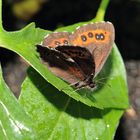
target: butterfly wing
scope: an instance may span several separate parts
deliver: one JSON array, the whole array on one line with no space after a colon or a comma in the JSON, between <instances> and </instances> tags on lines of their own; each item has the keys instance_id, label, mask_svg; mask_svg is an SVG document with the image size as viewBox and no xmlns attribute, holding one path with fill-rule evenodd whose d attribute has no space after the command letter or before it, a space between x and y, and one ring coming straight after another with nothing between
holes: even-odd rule
<instances>
[{"instance_id":1,"label":"butterfly wing","mask_svg":"<svg viewBox=\"0 0 140 140\"><path fill-rule=\"evenodd\" d=\"M47 64L48 69L57 76L70 83L76 83L80 81L83 81L85 79L85 75L81 69L74 61L75 60L73 60L69 58L65 56L67 55L62 55L64 54L54 49L52 49L39 45L37 45L37 50L39 53L42 61L46 66Z\"/></svg>"},{"instance_id":2,"label":"butterfly wing","mask_svg":"<svg viewBox=\"0 0 140 140\"><path fill-rule=\"evenodd\" d=\"M64 54L69 58L72 58L74 61L80 68L84 74L86 79L88 77L92 74L93 76L95 72L95 66L93 58L91 53L85 48L77 46L59 46L55 48L57 49L55 50L57 50Z\"/></svg>"},{"instance_id":3,"label":"butterfly wing","mask_svg":"<svg viewBox=\"0 0 140 140\"><path fill-rule=\"evenodd\" d=\"M44 63L48 66L49 70L55 74L55 75L72 84L79 88L87 86L92 87L94 87L94 83L92 81L93 75L94 77L95 68L93 64L94 64L91 53L86 49L85 48L69 46L59 46L54 49L47 48L40 45L37 45L37 50L40 54L40 56L43 62Z\"/></svg>"},{"instance_id":4,"label":"butterfly wing","mask_svg":"<svg viewBox=\"0 0 140 140\"><path fill-rule=\"evenodd\" d=\"M88 49L91 53L93 57L95 64L95 76L100 71L108 56L110 52L113 45L114 40L115 36L114 33L114 29L113 25L109 22L103 22L99 23L96 23L84 25L85 26L78 27L74 33L69 36L71 44L84 47Z\"/></svg>"},{"instance_id":5,"label":"butterfly wing","mask_svg":"<svg viewBox=\"0 0 140 140\"><path fill-rule=\"evenodd\" d=\"M48 34L44 39L41 44L42 45L47 47L54 48L61 45L69 45L70 43L69 39L70 33L66 32L53 32L55 33Z\"/></svg>"},{"instance_id":6,"label":"butterfly wing","mask_svg":"<svg viewBox=\"0 0 140 140\"><path fill-rule=\"evenodd\" d=\"M55 49L58 46L69 45L70 45L70 43L69 39L70 33L66 32L53 32L55 33L48 34L48 35L44 37L44 39L41 44L42 45L37 45L37 50L40 54L40 56L42 60L43 63L48 66L49 70L57 76L70 83L75 83L79 81L84 79L84 74L77 65L73 62L71 62L60 52L56 51Z\"/></svg>"},{"instance_id":7,"label":"butterfly wing","mask_svg":"<svg viewBox=\"0 0 140 140\"><path fill-rule=\"evenodd\" d=\"M78 28L77 28L75 32L71 34L66 32L53 33L45 37L42 43L43 46L37 46L38 52L39 52L42 59L42 60L55 75L61 78L70 83L80 83L80 86L93 85L88 87L94 87L94 83L92 81L93 76L97 74L101 69L107 58L111 50L114 40L114 28L112 24L108 22L104 22L102 23L97 23L85 25ZM51 49L51 48L55 48L56 49ZM78 82L81 81L83 82Z\"/></svg>"}]
</instances>

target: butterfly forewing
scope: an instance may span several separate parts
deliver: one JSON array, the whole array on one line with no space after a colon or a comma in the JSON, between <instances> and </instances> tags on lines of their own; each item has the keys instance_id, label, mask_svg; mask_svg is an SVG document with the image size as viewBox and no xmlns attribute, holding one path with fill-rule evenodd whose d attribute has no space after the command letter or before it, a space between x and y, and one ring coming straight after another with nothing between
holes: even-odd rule
<instances>
[{"instance_id":1,"label":"butterfly forewing","mask_svg":"<svg viewBox=\"0 0 140 140\"><path fill-rule=\"evenodd\" d=\"M37 50L40 54L41 59L44 64L47 65L47 66L51 72L55 74L57 76L70 83L76 83L82 80L84 80L86 75L84 74L82 70L73 59L69 59L69 57L68 57L62 53L54 49L52 49L39 45L37 45Z\"/></svg>"}]
</instances>

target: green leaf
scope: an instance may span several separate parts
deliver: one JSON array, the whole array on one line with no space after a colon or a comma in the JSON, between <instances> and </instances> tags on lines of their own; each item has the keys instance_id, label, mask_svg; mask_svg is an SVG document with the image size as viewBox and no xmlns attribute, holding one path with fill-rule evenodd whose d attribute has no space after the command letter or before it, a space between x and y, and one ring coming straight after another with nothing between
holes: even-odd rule
<instances>
[{"instance_id":1,"label":"green leaf","mask_svg":"<svg viewBox=\"0 0 140 140\"><path fill-rule=\"evenodd\" d=\"M128 106L127 88L126 81L126 77L124 65L121 57L115 45L114 46L110 55L110 56L102 70L98 76L97 79L106 77L108 79L104 80L104 85L99 84L98 82L98 86L96 90L92 91L87 89L85 90L81 90L76 92L76 90L68 85L66 82L57 77L48 70L47 67L42 64L40 60L39 55L36 51L36 47L35 45L40 43L43 39L45 35L47 35L51 31L47 31L37 28L36 29L34 24L31 24L19 31L13 32L7 32L3 30L0 30L0 46L11 50L17 53L18 54L28 62L35 70L39 72L41 76L45 78L47 81L53 85L52 90L52 92L54 87L55 87L61 91L62 91L74 99L83 103L89 106L93 106L99 108L107 108L105 107L114 108L127 108ZM57 31L67 31L71 32L78 26L84 24L82 23L78 23L67 27L57 29ZM97 17L86 23L91 23L89 22L97 21L103 19L104 13L100 14L99 15L97 11ZM103 0L101 4L102 11L105 11L108 1L109 0Z\"/></svg>"},{"instance_id":2,"label":"green leaf","mask_svg":"<svg viewBox=\"0 0 140 140\"><path fill-rule=\"evenodd\" d=\"M128 92L126 78L126 74L124 65L120 54L116 46L114 44L114 48L113 48L111 53L104 67L96 79L97 83L101 81L102 83L99 83L99 87L94 91L93 95L98 102L100 105L101 103L103 107L108 108L127 108L129 104L128 103ZM99 79L104 79L102 81Z\"/></svg>"},{"instance_id":3,"label":"green leaf","mask_svg":"<svg viewBox=\"0 0 140 140\"><path fill-rule=\"evenodd\" d=\"M34 139L35 135L33 128L32 130L33 123L29 117L25 112L21 106L20 106L18 102L15 98L13 94L9 89L5 83L2 77L2 73L0 68L0 139L3 140L16 140L14 139L23 140L30 140Z\"/></svg>"},{"instance_id":4,"label":"green leaf","mask_svg":"<svg viewBox=\"0 0 140 140\"><path fill-rule=\"evenodd\" d=\"M87 90L83 90L79 93L75 92L75 90L66 83L54 75L42 64L41 63L37 53L35 45L41 42L42 38L49 32L43 30L37 29L34 28L34 25L29 25L29 26L22 30L18 32L14 32L10 33L6 32L0 34L1 36L5 35L1 38L4 43L1 45L8 49L12 50L16 52L26 60L33 67L50 83L58 89L60 90L64 89L63 91L71 97L86 104L90 106L103 107L128 108L128 105L127 90L125 73L124 68L123 62L119 53L115 46L114 47L110 56L100 75L102 75L101 78L107 77L108 79L105 80L105 86L100 86L94 91ZM107 86L109 83L110 87ZM87 94L91 96L84 95ZM53 91L53 86L52 89Z\"/></svg>"},{"instance_id":5,"label":"green leaf","mask_svg":"<svg viewBox=\"0 0 140 140\"><path fill-rule=\"evenodd\" d=\"M49 140L59 140L63 139L72 140L95 140L99 139L104 140L112 140L114 136L120 118L123 112L123 110L106 109L102 110L96 108L90 107L87 106L79 102L78 102L71 98L67 95L61 93L55 88L54 87L52 92L52 85L46 82L35 70L31 69L28 70L28 75L22 86L22 91L19 99L19 103L23 106L24 109L28 114L34 123L34 127L36 130L38 137L38 139L44 140L48 139Z\"/></svg>"}]
</instances>

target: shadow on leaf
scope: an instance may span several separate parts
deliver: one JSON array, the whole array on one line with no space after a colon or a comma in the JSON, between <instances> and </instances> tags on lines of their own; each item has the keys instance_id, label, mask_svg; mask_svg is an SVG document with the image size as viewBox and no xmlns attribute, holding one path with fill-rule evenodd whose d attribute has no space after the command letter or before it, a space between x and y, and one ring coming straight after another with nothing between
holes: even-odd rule
<instances>
[{"instance_id":1,"label":"shadow on leaf","mask_svg":"<svg viewBox=\"0 0 140 140\"><path fill-rule=\"evenodd\" d=\"M59 91L54 87L43 79L33 68L29 68L28 71L28 75L33 84L34 84L46 99L46 102L52 103L55 108L56 108L60 111L65 112L72 116L76 118L82 118L87 120L95 118L100 118L104 117L102 115L104 114L104 116L107 113L112 110L110 109L101 110L93 107L91 107L87 106L80 102L78 102L67 95ZM105 111L105 113L103 113Z\"/></svg>"}]
</instances>

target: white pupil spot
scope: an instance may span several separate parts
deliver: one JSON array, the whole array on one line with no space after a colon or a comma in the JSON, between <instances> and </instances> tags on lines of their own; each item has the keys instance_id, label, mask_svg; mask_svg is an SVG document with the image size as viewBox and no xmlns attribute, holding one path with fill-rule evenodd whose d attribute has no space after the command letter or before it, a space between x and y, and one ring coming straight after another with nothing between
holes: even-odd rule
<instances>
[{"instance_id":1,"label":"white pupil spot","mask_svg":"<svg viewBox=\"0 0 140 140\"><path fill-rule=\"evenodd\" d=\"M100 36L102 40L104 37L103 35Z\"/></svg>"},{"instance_id":2,"label":"white pupil spot","mask_svg":"<svg viewBox=\"0 0 140 140\"><path fill-rule=\"evenodd\" d=\"M56 41L55 40L55 45L60 45L60 42Z\"/></svg>"},{"instance_id":3,"label":"white pupil spot","mask_svg":"<svg viewBox=\"0 0 140 140\"><path fill-rule=\"evenodd\" d=\"M68 44L68 41L66 40L64 40L64 44Z\"/></svg>"},{"instance_id":4,"label":"white pupil spot","mask_svg":"<svg viewBox=\"0 0 140 140\"><path fill-rule=\"evenodd\" d=\"M97 34L96 37L96 39L100 39L100 35Z\"/></svg>"}]
</instances>

